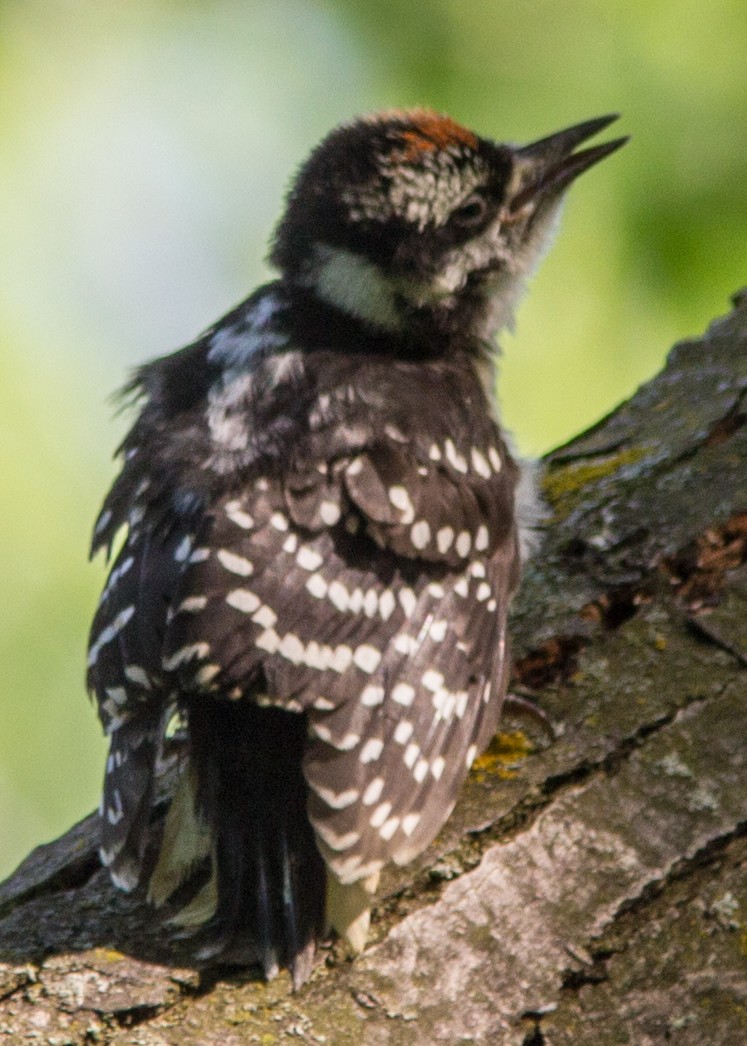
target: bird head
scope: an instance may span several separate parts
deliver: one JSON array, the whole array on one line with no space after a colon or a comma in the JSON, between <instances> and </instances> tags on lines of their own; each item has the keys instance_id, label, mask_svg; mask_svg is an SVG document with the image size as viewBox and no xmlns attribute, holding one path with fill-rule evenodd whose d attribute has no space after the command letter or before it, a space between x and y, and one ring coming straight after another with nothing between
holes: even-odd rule
<instances>
[{"instance_id":1,"label":"bird head","mask_svg":"<svg viewBox=\"0 0 747 1046\"><path fill-rule=\"evenodd\" d=\"M626 142L624 137L577 152L576 147L617 119L608 115L569 128L522 147L496 143L467 130L449 118L426 110L386 112L362 118L331 131L302 167L289 194L286 211L277 229L271 260L290 281L307 288L329 304L375 327L391 331L458 332L486 339L510 322L519 291L547 248L564 193L576 177Z\"/></svg>"}]
</instances>

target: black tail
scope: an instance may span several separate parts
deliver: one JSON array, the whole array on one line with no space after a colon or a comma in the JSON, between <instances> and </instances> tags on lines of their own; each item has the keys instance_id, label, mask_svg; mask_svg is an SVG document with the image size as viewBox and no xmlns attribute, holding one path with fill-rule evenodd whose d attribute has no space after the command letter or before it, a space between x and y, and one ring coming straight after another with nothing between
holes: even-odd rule
<instances>
[{"instance_id":1,"label":"black tail","mask_svg":"<svg viewBox=\"0 0 747 1046\"><path fill-rule=\"evenodd\" d=\"M203 932L207 939L200 956L224 962L260 966L268 978L282 966L290 967L295 988L304 982L310 971L316 942L324 928L325 871L306 812L307 788L300 769L307 730L306 717L273 708L261 708L246 700L227 702L204 696L191 699L188 714L192 770L196 773L198 810L214 832L218 899L215 915Z\"/></svg>"}]
</instances>

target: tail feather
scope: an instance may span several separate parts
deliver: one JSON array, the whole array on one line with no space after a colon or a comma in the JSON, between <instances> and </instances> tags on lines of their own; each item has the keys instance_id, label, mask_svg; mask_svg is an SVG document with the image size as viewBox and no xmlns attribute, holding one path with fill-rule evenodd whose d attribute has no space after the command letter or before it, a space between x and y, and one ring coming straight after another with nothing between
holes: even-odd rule
<instances>
[{"instance_id":1,"label":"tail feather","mask_svg":"<svg viewBox=\"0 0 747 1046\"><path fill-rule=\"evenodd\" d=\"M276 709L259 708L247 702L228 704L200 697L188 708L189 758L180 773L163 830L158 858L148 883L148 899L157 907L171 905L169 924L182 929L194 939L195 954L203 961L259 966L268 979L283 965L289 968L297 990L312 970L316 941L324 932L326 871L306 812L307 787L300 768L307 727L305 717ZM153 790L154 770L160 747L160 717L124 725L113 737L104 794L102 856L118 886L130 891L140 882ZM340 886L345 899L342 907L334 900L332 925L359 951L365 938L371 893ZM207 861L212 866L208 882L203 881Z\"/></svg>"},{"instance_id":2,"label":"tail feather","mask_svg":"<svg viewBox=\"0 0 747 1046\"><path fill-rule=\"evenodd\" d=\"M127 892L134 890L139 882L147 844L147 833L153 792L155 765L160 750L161 726L160 716L138 717L124 724L112 734L102 796L100 856L103 864L108 868L115 885Z\"/></svg>"},{"instance_id":3,"label":"tail feather","mask_svg":"<svg viewBox=\"0 0 747 1046\"><path fill-rule=\"evenodd\" d=\"M173 917L167 920L167 925L183 930L182 936L191 936L192 931L206 924L214 917L218 902L216 877L213 869L211 876L187 905L179 910Z\"/></svg>"},{"instance_id":4,"label":"tail feather","mask_svg":"<svg viewBox=\"0 0 747 1046\"><path fill-rule=\"evenodd\" d=\"M200 816L196 806L196 781L192 769L188 766L179 776L164 827L158 861L149 881L148 890L148 900L158 908L163 905L212 852L212 837L209 826Z\"/></svg>"},{"instance_id":5,"label":"tail feather","mask_svg":"<svg viewBox=\"0 0 747 1046\"><path fill-rule=\"evenodd\" d=\"M257 923L258 939L260 947L261 962L266 978L270 979L278 973L277 953L273 921L271 890L272 886L269 880L266 855L266 839L259 835L255 841L257 851L256 864L257 899ZM241 896L232 898L240 906L242 900ZM240 882L246 879L246 872L240 876Z\"/></svg>"},{"instance_id":6,"label":"tail feather","mask_svg":"<svg viewBox=\"0 0 747 1046\"><path fill-rule=\"evenodd\" d=\"M258 708L248 702L222 703L195 697L188 710L193 819L206 827L214 848L216 911L201 932L200 958L260 966L268 979L276 974L280 966L290 967L295 988L300 986L310 974L316 940L324 932L325 870L306 811L306 785L299 766L307 729L304 717L277 709ZM160 897L174 879L161 875L150 891ZM175 861L162 853L157 870L175 863L187 868L186 860ZM164 845L179 849L168 830L164 834Z\"/></svg>"},{"instance_id":7,"label":"tail feather","mask_svg":"<svg viewBox=\"0 0 747 1046\"><path fill-rule=\"evenodd\" d=\"M298 935L298 923L300 915L296 900L295 889L291 873L290 862L291 858L288 846L287 831L283 831L281 836L282 886L283 918L285 936L289 952L295 955L301 950L301 946Z\"/></svg>"}]
</instances>

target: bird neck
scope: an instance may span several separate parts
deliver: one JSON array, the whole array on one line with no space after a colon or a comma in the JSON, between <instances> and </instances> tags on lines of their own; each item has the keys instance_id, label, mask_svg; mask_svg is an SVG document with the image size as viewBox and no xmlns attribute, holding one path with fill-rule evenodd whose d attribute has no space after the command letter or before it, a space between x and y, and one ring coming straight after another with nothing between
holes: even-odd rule
<instances>
[{"instance_id":1,"label":"bird neck","mask_svg":"<svg viewBox=\"0 0 747 1046\"><path fill-rule=\"evenodd\" d=\"M311 260L300 273L285 274L284 282L302 296L345 318L368 337L378 337L396 354L423 356L445 356L471 351L482 360L486 353L498 353L493 336L510 318L505 310L496 307L493 293L482 287L445 288L434 280L433 286L421 279L387 273L380 264L345 248L318 243L311 254Z\"/></svg>"}]
</instances>

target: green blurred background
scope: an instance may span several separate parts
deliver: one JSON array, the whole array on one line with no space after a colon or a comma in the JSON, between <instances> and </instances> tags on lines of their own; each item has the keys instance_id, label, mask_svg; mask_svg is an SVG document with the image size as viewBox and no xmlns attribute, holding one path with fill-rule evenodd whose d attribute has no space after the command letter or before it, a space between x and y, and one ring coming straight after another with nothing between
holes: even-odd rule
<instances>
[{"instance_id":1,"label":"green blurred background","mask_svg":"<svg viewBox=\"0 0 747 1046\"><path fill-rule=\"evenodd\" d=\"M521 141L609 111L622 111L620 132L634 135L626 149L582 179L572 192L559 239L519 314L518 334L504 337L502 405L522 451L534 454L568 438L602 415L658 369L671 342L700 331L746 279L747 5L743 0L441 0L202 0L0 0L0 455L3 499L0 520L0 667L0 879L32 846L61 832L96 805L105 749L83 686L85 638L105 568L85 563L90 526L113 472L111 453L125 429L107 399L135 363L189 341L265 276L264 248L292 170L330 126L363 110L420 103L436 107L488 136Z\"/></svg>"}]
</instances>

